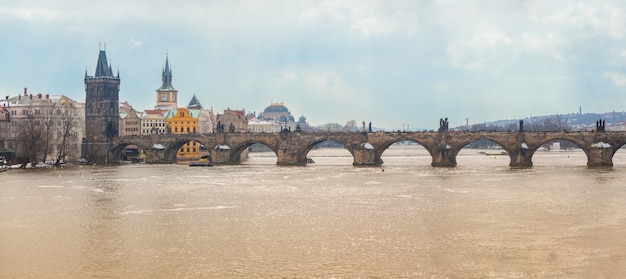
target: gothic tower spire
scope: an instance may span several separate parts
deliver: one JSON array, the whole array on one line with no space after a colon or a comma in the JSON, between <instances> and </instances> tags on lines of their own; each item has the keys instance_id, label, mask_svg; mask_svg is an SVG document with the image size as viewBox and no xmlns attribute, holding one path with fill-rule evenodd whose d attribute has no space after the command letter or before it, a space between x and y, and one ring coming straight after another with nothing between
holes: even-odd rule
<instances>
[{"instance_id":1,"label":"gothic tower spire","mask_svg":"<svg viewBox=\"0 0 626 279\"><path fill-rule=\"evenodd\" d=\"M172 85L172 73L169 64L168 54L166 54L166 60L164 69L162 75L162 86L158 89L161 90L175 90Z\"/></svg>"},{"instance_id":2,"label":"gothic tower spire","mask_svg":"<svg viewBox=\"0 0 626 279\"><path fill-rule=\"evenodd\" d=\"M156 90L156 104L155 109L170 109L174 110L177 109L177 95L178 91L172 86L172 73L171 68L169 64L169 58L166 52L166 59L162 74L162 84L160 88Z\"/></svg>"}]
</instances>

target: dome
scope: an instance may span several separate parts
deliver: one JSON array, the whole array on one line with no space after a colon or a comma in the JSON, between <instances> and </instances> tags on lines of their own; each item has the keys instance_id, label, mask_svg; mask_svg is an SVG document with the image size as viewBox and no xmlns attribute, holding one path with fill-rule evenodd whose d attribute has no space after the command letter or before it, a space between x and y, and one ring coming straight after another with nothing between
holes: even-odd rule
<instances>
[{"instance_id":1,"label":"dome","mask_svg":"<svg viewBox=\"0 0 626 279\"><path fill-rule=\"evenodd\" d=\"M289 111L287 107L286 107L281 103L271 103L271 105L265 108L264 112L262 113L289 113Z\"/></svg>"},{"instance_id":2,"label":"dome","mask_svg":"<svg viewBox=\"0 0 626 279\"><path fill-rule=\"evenodd\" d=\"M299 116L299 122L306 122L306 117L304 117L303 114L300 118Z\"/></svg>"}]
</instances>

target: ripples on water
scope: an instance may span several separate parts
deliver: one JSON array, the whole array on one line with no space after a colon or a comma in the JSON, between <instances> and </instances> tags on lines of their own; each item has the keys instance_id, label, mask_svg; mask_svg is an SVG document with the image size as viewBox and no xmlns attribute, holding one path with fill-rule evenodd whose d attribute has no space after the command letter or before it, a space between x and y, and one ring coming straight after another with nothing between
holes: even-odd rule
<instances>
[{"instance_id":1,"label":"ripples on water","mask_svg":"<svg viewBox=\"0 0 626 279\"><path fill-rule=\"evenodd\" d=\"M99 277L134 278L188 278L313 277L319 278L478 277L518 278L523 277L620 277L626 273L626 156L617 152L614 169L586 169L586 158L582 152L538 152L533 159L535 166L531 169L509 169L507 156L479 156L476 150L463 150L457 159L457 168L431 168L429 155L422 149L395 146L384 154L384 169L351 167L352 159L346 150L314 150L309 154L316 163L303 167L279 167L273 154L255 153L244 165L195 168L177 165L130 165L26 171L14 170L0 174L0 278L45 277L72 278Z\"/></svg>"}]
</instances>

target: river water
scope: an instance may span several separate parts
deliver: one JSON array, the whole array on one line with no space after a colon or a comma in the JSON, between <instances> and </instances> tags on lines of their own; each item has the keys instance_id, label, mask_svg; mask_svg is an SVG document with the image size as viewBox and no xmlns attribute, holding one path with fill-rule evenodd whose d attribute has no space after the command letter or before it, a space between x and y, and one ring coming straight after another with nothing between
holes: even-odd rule
<instances>
[{"instance_id":1,"label":"river water","mask_svg":"<svg viewBox=\"0 0 626 279\"><path fill-rule=\"evenodd\" d=\"M508 156L487 156L471 149L464 149L457 159L457 168L431 168L429 155L420 147L395 145L384 153L384 169L352 167L348 151L333 149L313 150L309 154L316 162L305 167L276 167L273 153L251 153L249 161L242 165L193 168L181 165L157 165L131 164L115 166L83 166L60 169L12 170L0 174L0 278L491 278L617 278L626 275L626 154L616 153L613 169L587 169L585 155L580 151L556 152L536 152L532 169L510 169Z\"/></svg>"}]
</instances>

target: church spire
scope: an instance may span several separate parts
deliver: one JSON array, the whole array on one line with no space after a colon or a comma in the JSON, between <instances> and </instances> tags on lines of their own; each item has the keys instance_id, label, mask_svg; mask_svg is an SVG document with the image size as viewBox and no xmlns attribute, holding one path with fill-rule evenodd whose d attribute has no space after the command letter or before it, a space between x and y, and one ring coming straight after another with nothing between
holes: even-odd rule
<instances>
[{"instance_id":1,"label":"church spire","mask_svg":"<svg viewBox=\"0 0 626 279\"><path fill-rule=\"evenodd\" d=\"M166 60L164 69L162 75L162 86L158 89L161 90L175 90L172 85L172 73L169 64L168 54L166 52Z\"/></svg>"}]
</instances>

